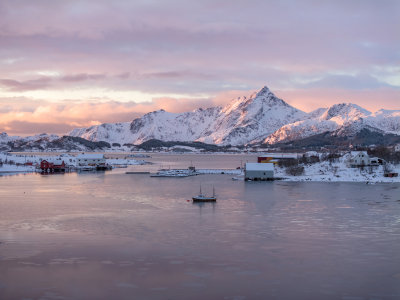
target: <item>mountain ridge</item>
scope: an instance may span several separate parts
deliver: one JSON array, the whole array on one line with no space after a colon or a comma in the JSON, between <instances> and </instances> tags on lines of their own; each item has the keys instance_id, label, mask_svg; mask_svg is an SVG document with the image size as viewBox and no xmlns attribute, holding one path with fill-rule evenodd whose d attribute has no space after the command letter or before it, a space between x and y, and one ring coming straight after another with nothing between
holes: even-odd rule
<instances>
[{"instance_id":1,"label":"mountain ridge","mask_svg":"<svg viewBox=\"0 0 400 300\"><path fill-rule=\"evenodd\" d=\"M338 103L325 108L320 108L308 113L295 108L273 94L266 85L262 89L247 96L243 96L233 99L223 107L219 106L207 108L199 108L189 112L177 113L168 112L163 109L147 113L141 117L128 122L116 123L106 123L85 128L75 128L66 135L81 138L94 142L104 141L108 143L127 144L133 144L137 145L150 140L185 142L199 142L224 146L229 145L263 144L272 145L303 139L328 132L333 133L337 136L356 136L358 132L364 129L382 134L389 134L400 135L400 110L391 110L381 109L375 112L371 112L354 103ZM14 141L22 138L5 136L3 132L0 136L0 144ZM38 135L31 137L23 138L27 142L35 140L43 140L44 135ZM53 135L48 135L47 139L54 140L59 137Z\"/></svg>"}]
</instances>

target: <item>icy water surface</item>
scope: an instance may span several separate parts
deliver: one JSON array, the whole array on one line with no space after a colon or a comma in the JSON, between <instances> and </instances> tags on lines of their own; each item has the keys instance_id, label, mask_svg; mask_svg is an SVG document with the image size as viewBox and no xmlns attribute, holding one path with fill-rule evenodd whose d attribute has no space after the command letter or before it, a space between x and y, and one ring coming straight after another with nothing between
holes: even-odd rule
<instances>
[{"instance_id":1,"label":"icy water surface","mask_svg":"<svg viewBox=\"0 0 400 300\"><path fill-rule=\"evenodd\" d=\"M26 175L0 177L0 299L346 299L400 299L400 184L315 183L255 182L232 181L228 175L203 175L185 178L151 178L147 175L126 175L124 169L105 173L56 175L52 176ZM199 205L186 201L198 192L200 182L205 192L210 192L215 184L218 196L218 203ZM202 155L203 167L212 167L203 162L208 159ZM179 158L169 156L170 163ZM234 167L241 159L229 163Z\"/></svg>"}]
</instances>

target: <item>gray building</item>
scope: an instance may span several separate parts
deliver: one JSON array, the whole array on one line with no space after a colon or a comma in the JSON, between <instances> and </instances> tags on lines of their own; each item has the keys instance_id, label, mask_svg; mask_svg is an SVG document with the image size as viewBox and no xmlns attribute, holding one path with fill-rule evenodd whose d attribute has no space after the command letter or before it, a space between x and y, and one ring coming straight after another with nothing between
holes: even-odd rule
<instances>
[{"instance_id":1,"label":"gray building","mask_svg":"<svg viewBox=\"0 0 400 300\"><path fill-rule=\"evenodd\" d=\"M255 180L253 181L262 180L272 180L274 177L274 164L272 163L246 163L245 166L245 180Z\"/></svg>"},{"instance_id":2,"label":"gray building","mask_svg":"<svg viewBox=\"0 0 400 300\"><path fill-rule=\"evenodd\" d=\"M77 166L100 166L105 165L106 161L104 154L100 154L88 153L89 154L81 153L83 154L79 154L76 158Z\"/></svg>"}]
</instances>

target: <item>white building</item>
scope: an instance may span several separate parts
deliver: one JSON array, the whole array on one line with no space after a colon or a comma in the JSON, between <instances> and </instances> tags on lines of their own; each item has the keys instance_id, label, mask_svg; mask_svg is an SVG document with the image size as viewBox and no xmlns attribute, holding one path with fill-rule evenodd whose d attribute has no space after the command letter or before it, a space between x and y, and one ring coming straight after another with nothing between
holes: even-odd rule
<instances>
[{"instance_id":1,"label":"white building","mask_svg":"<svg viewBox=\"0 0 400 300\"><path fill-rule=\"evenodd\" d=\"M64 161L66 165L70 165L75 166L76 164L76 156L64 153L59 156L63 161Z\"/></svg>"},{"instance_id":2,"label":"white building","mask_svg":"<svg viewBox=\"0 0 400 300\"><path fill-rule=\"evenodd\" d=\"M245 166L245 180L272 180L274 177L274 164L272 163L246 163Z\"/></svg>"},{"instance_id":3,"label":"white building","mask_svg":"<svg viewBox=\"0 0 400 300\"><path fill-rule=\"evenodd\" d=\"M79 154L76 158L76 165L79 166L104 166L106 162L106 160L104 156L104 154L96 154L88 153L90 154L81 153L83 154Z\"/></svg>"},{"instance_id":4,"label":"white building","mask_svg":"<svg viewBox=\"0 0 400 300\"><path fill-rule=\"evenodd\" d=\"M370 159L368 155L365 151L352 151L346 163L347 166L355 168L353 167L365 166L370 165Z\"/></svg>"}]
</instances>

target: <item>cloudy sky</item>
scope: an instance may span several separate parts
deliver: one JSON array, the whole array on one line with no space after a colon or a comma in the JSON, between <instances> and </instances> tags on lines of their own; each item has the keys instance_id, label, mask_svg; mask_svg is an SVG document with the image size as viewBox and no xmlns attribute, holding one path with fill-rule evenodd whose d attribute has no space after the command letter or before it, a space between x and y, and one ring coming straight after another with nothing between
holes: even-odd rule
<instances>
[{"instance_id":1,"label":"cloudy sky","mask_svg":"<svg viewBox=\"0 0 400 300\"><path fill-rule=\"evenodd\" d=\"M45 132L63 134L74 128L107 122L129 121L147 112L162 108L168 111L177 112L224 104L234 97L260 89L266 85L277 95L290 104L307 111L341 102L351 102L373 111L383 108L400 110L400 1L378 0L311 0L307 1L231 0L156 0L108 1L0 0L0 130L13 135L28 135Z\"/></svg>"}]
</instances>

